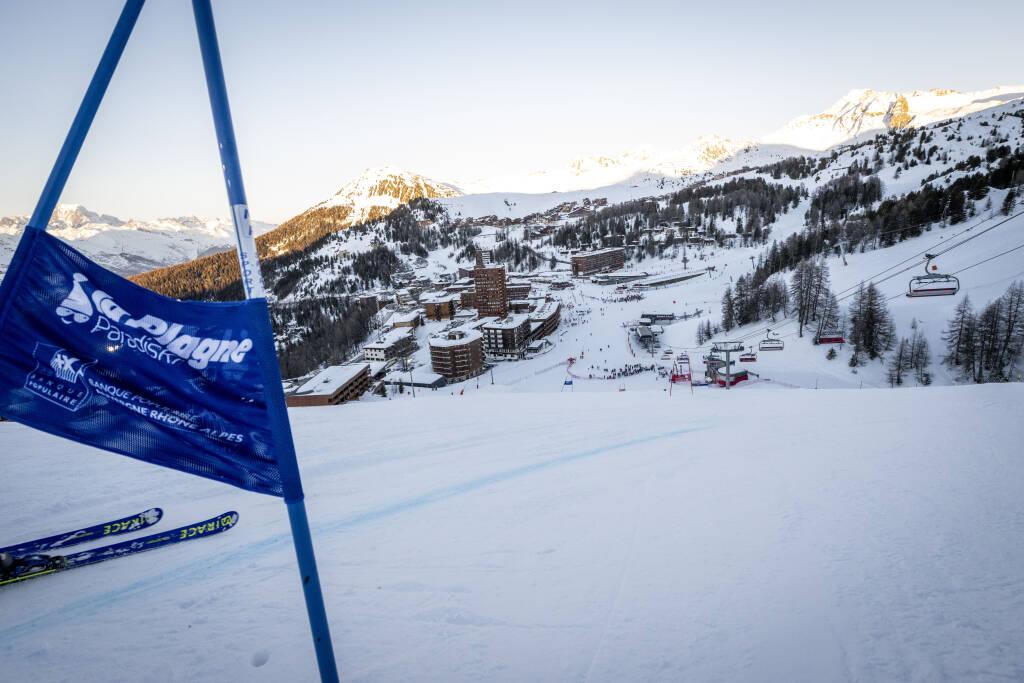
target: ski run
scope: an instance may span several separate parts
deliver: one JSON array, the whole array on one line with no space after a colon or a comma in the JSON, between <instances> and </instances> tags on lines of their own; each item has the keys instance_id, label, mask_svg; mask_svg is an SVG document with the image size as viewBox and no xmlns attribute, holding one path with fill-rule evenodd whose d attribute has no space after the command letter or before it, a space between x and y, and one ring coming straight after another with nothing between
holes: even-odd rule
<instances>
[{"instance_id":1,"label":"ski run","mask_svg":"<svg viewBox=\"0 0 1024 683\"><path fill-rule=\"evenodd\" d=\"M503 393L468 398L434 394L396 404L375 402L291 411L336 651L346 681L652 681L1015 680L1024 674L1023 522L1020 493L1024 462L1018 455L1024 386L1017 384L899 389L666 392ZM45 670L47 680L174 681L306 681L316 677L285 511L279 501L44 436L16 424L2 423L4 447L33 457L8 459L2 486L6 528L24 537L75 527L87 509L94 518L169 500L162 524L178 525L227 509L239 510L246 523L218 538L4 588L0 654L8 680L29 680Z\"/></svg>"}]
</instances>

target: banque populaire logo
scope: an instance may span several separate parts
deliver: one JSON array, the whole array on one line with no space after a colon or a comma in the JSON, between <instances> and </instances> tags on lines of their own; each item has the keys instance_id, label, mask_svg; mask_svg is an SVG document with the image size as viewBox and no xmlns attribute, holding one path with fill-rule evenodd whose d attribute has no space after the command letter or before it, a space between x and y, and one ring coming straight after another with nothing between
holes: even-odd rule
<instances>
[{"instance_id":1,"label":"banque populaire logo","mask_svg":"<svg viewBox=\"0 0 1024 683\"><path fill-rule=\"evenodd\" d=\"M36 368L27 375L24 385L25 389L63 408L75 412L87 402L93 392L85 378L85 370L96 362L83 360L72 356L64 349L52 345L38 342L33 352L33 357L36 361Z\"/></svg>"}]
</instances>

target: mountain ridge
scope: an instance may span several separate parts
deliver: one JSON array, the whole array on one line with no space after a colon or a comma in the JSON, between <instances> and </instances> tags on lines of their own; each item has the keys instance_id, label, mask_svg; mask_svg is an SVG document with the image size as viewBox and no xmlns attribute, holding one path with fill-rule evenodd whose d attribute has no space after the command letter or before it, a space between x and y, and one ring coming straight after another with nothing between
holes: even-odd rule
<instances>
[{"instance_id":1,"label":"mountain ridge","mask_svg":"<svg viewBox=\"0 0 1024 683\"><path fill-rule=\"evenodd\" d=\"M235 243L233 222L226 218L204 218L191 215L144 220L132 218L126 219L93 211L82 204L57 204L47 226L48 232L72 245L100 264L119 274L127 276L201 257L213 252L230 249ZM28 215L0 217L0 276L4 273L19 239L29 219ZM253 221L256 234L263 234L274 228L273 224Z\"/></svg>"}]
</instances>

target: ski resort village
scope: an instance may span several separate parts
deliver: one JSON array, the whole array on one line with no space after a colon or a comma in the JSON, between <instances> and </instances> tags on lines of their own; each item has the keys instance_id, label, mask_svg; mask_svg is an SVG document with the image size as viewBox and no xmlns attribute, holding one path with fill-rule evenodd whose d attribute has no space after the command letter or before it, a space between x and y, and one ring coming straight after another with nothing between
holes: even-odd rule
<instances>
[{"instance_id":1,"label":"ski resort village","mask_svg":"<svg viewBox=\"0 0 1024 683\"><path fill-rule=\"evenodd\" d=\"M933 38L907 37L899 7L873 7L872 42L907 45L880 67L862 21L818 6L793 25L745 6L757 34L713 7L663 8L637 25L640 9L546 8L361 8L304 0L284 9L237 3L12 3L11 78L0 79L5 178L0 195L0 681L431 681L1024 682L1024 85L1013 86L1014 39L963 37L981 57L971 64L924 58ZM696 71L682 58L679 30L696 19L731 32L741 72L698 30L685 39L686 55L718 55ZM960 35L959 22L922 12L913 23L929 35ZM782 66L762 32L818 55ZM1004 7L992 26L1020 26L1021 8ZM32 46L58 35L69 54L41 54ZM848 89L869 77L888 90Z\"/></svg>"}]
</instances>

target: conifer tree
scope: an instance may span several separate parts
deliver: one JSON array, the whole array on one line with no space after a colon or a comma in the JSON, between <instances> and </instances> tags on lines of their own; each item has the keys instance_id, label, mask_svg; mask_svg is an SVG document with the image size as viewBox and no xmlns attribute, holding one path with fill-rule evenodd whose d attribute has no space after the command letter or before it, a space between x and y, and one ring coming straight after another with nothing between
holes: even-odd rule
<instances>
[{"instance_id":1,"label":"conifer tree","mask_svg":"<svg viewBox=\"0 0 1024 683\"><path fill-rule=\"evenodd\" d=\"M877 359L886 351L892 348L894 337L894 326L885 301L873 283L869 283L866 287L862 284L855 295L851 310L850 321L851 327L849 340L854 350L854 357L865 356L870 359Z\"/></svg>"},{"instance_id":2,"label":"conifer tree","mask_svg":"<svg viewBox=\"0 0 1024 683\"><path fill-rule=\"evenodd\" d=\"M949 322L943 336L943 340L946 345L946 354L943 358L943 362L952 367L959 367L964 362L970 335L970 329L974 324L974 313L969 296L965 296L957 305L954 311L954 316Z\"/></svg>"},{"instance_id":3,"label":"conifer tree","mask_svg":"<svg viewBox=\"0 0 1024 683\"><path fill-rule=\"evenodd\" d=\"M1015 189L1010 189L1010 190L1005 197L1001 207L1001 211L1003 215L1009 215L1014 212L1016 205L1016 193Z\"/></svg>"},{"instance_id":4,"label":"conifer tree","mask_svg":"<svg viewBox=\"0 0 1024 683\"><path fill-rule=\"evenodd\" d=\"M910 368L910 344L904 336L899 341L890 361L887 371L887 379L892 387L902 386L905 374Z\"/></svg>"},{"instance_id":5,"label":"conifer tree","mask_svg":"<svg viewBox=\"0 0 1024 683\"><path fill-rule=\"evenodd\" d=\"M735 327L735 303L732 292L731 286L728 286L722 298L722 327L727 332L731 330Z\"/></svg>"}]
</instances>

